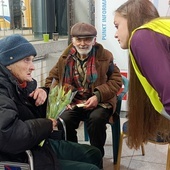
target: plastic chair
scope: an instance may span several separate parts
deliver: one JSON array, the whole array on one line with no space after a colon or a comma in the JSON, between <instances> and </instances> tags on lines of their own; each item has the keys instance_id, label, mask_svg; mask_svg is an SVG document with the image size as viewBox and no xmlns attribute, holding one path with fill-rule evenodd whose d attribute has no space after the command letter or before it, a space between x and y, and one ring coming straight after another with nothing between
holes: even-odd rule
<instances>
[{"instance_id":1,"label":"plastic chair","mask_svg":"<svg viewBox=\"0 0 170 170\"><path fill-rule=\"evenodd\" d=\"M119 147L117 162L116 166L116 170L120 170L121 155L122 151L123 139L127 137L127 131L128 121L127 121L123 124L122 131L122 132L120 136ZM149 140L147 141L151 143L163 145L168 144L167 160L166 166L166 170L170 170L170 143L162 141L159 137L159 135L157 139L158 140ZM145 155L144 144L141 145L142 154L143 156Z\"/></svg>"},{"instance_id":2,"label":"plastic chair","mask_svg":"<svg viewBox=\"0 0 170 170\"><path fill-rule=\"evenodd\" d=\"M113 124L107 123L111 125L112 135L113 154L113 162L116 166L117 162L119 147L120 131L120 115L122 100L123 98L126 94L128 90L128 84L129 82L127 78L123 76L122 75L123 86L124 84L123 91L118 95L117 100L118 98L117 102L116 109L114 113L115 117L116 115L116 120ZM84 135L85 141L88 141L89 139L86 123L84 120Z\"/></svg>"},{"instance_id":3,"label":"plastic chair","mask_svg":"<svg viewBox=\"0 0 170 170\"><path fill-rule=\"evenodd\" d=\"M7 161L0 161L0 169L8 169L23 170L34 170L33 161L33 156L30 150L27 150L26 153L28 157L28 163L13 162Z\"/></svg>"}]
</instances>

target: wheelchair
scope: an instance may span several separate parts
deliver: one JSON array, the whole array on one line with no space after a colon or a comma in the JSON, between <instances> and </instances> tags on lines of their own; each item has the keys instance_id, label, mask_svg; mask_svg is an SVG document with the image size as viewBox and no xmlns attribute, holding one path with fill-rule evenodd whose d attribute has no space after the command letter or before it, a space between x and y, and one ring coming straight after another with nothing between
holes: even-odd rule
<instances>
[{"instance_id":1,"label":"wheelchair","mask_svg":"<svg viewBox=\"0 0 170 170\"><path fill-rule=\"evenodd\" d=\"M33 157L31 150L27 150L24 152L26 152L28 159L28 163L15 162L5 161L0 161L0 170L34 170ZM66 126L64 121L59 117L58 119L59 119L63 127L64 135L64 140L67 140L66 133Z\"/></svg>"},{"instance_id":2,"label":"wheelchair","mask_svg":"<svg viewBox=\"0 0 170 170\"><path fill-rule=\"evenodd\" d=\"M0 170L34 170L33 161L33 156L30 150L27 150L25 151L28 157L28 163L13 162L7 161L0 161Z\"/></svg>"}]
</instances>

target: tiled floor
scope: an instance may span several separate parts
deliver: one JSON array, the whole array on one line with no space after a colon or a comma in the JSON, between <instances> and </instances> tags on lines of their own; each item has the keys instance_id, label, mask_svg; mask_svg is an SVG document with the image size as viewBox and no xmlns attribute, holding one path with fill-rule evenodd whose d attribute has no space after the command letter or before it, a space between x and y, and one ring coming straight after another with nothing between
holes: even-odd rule
<instances>
[{"instance_id":1,"label":"tiled floor","mask_svg":"<svg viewBox=\"0 0 170 170\"><path fill-rule=\"evenodd\" d=\"M137 150L129 149L126 144L126 139L124 139L123 144L122 150L121 163L120 170L166 170L166 163L167 155L168 145L158 145L150 143L144 146L145 150L145 156L142 156L142 154L141 150ZM107 138L105 146L104 166L104 170L114 170L113 164L112 145L111 130L110 125L108 125L107 132ZM84 134L83 123L78 130L78 136L80 143L87 143L85 142L84 141ZM126 121L126 118L121 118L121 124Z\"/></svg>"}]
</instances>

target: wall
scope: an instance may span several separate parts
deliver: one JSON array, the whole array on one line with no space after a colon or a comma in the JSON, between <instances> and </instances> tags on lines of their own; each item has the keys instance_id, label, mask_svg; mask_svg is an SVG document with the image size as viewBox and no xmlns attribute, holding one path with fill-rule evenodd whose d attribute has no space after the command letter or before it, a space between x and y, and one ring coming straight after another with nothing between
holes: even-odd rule
<instances>
[{"instance_id":1,"label":"wall","mask_svg":"<svg viewBox=\"0 0 170 170\"><path fill-rule=\"evenodd\" d=\"M37 56L35 58L34 63L35 67L35 71L32 74L33 78L37 80L38 86L38 87L43 86L44 86L45 80L45 79L48 75L50 70L55 64L65 48L68 46L68 40L66 39L56 41L52 41L52 40L46 43L42 41L40 41L32 42L32 43L35 48L37 52Z\"/></svg>"}]
</instances>

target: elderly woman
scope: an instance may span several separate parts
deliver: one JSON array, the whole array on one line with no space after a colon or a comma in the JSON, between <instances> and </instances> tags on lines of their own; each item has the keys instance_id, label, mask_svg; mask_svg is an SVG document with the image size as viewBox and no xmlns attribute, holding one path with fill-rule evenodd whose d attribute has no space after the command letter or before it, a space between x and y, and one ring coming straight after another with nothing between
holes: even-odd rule
<instances>
[{"instance_id":1,"label":"elderly woman","mask_svg":"<svg viewBox=\"0 0 170 170\"><path fill-rule=\"evenodd\" d=\"M45 144L41 147L39 144L50 136L54 129L57 125L57 121L53 119L46 119L46 102L48 89L42 88L37 88L37 82L32 78L31 74L35 69L33 62L33 60L36 55L36 51L30 42L21 36L16 34L0 40L0 160L27 162L27 159L24 150L32 150L34 161L34 170L52 170L63 169L61 170L74 169L85 170L89 169L98 170L101 162L102 162L102 157L100 152L97 148L87 145L82 145L60 140L46 140Z\"/></svg>"}]
</instances>

